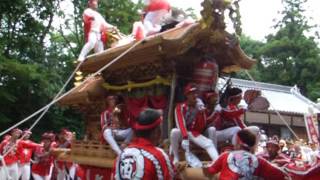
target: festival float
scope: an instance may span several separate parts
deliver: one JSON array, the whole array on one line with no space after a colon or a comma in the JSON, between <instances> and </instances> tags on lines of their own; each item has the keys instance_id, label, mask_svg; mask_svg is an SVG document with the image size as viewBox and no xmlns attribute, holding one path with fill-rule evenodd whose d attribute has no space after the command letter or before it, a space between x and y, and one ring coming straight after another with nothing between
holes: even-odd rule
<instances>
[{"instance_id":1,"label":"festival float","mask_svg":"<svg viewBox=\"0 0 320 180\"><path fill-rule=\"evenodd\" d=\"M85 173L90 171L90 180L98 176L109 180L116 155L105 142L101 141L100 113L106 109L105 98L110 94L121 94L125 99L128 106L133 107L128 111L136 117L141 109L148 107L160 109L164 112L163 133L164 149L168 150L167 140L171 129L175 126L173 114L175 104L182 100L182 88L189 82L196 82L204 91L210 88L215 89L218 77L222 75L238 71L242 69L249 69L254 65L255 61L246 55L240 47L237 36L226 31L225 14L229 13L230 18L237 33L241 33L238 1L214 0L205 0L202 4L203 10L201 11L202 19L198 22L168 29L164 31L124 45L115 46L101 52L88 56L81 66L76 78L78 86L69 94L59 101L59 106L68 106L80 111L83 115L85 123L85 137L80 140L73 139L71 149L56 149L54 153L60 160L78 163ZM186 167L180 174L181 179L205 179L200 168ZM106 65L109 66L98 75L89 79L81 84L82 77L94 73ZM210 161L203 151L196 148L195 152L202 161ZM198 71L205 70L210 73L204 75Z\"/></svg>"}]
</instances>

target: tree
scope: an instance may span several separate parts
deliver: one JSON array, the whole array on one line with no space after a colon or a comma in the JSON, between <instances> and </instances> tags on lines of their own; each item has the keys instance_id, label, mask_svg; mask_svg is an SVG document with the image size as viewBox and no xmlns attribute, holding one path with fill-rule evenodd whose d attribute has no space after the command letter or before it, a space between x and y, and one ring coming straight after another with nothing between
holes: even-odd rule
<instances>
[{"instance_id":1,"label":"tree","mask_svg":"<svg viewBox=\"0 0 320 180\"><path fill-rule=\"evenodd\" d=\"M82 14L87 5L87 0L72 0L68 1L64 0L20 0L12 1L4 0L0 5L0 96L0 117L1 131L5 129L39 109L50 102L74 69L73 61L76 59L84 43L82 24ZM141 3L135 4L128 0L110 0L106 1L102 0L100 4L99 10L105 16L107 21L118 26L120 30L127 33L131 31L132 25L134 21L139 19L138 9L142 7ZM47 130L58 130L62 127L67 127L78 133L83 132L83 124L79 113L69 108L62 108L54 105L43 118L44 118L34 130L38 135ZM58 8L61 3L67 3L71 2L71 12L66 13ZM52 26L54 20L59 18L62 25L57 28ZM31 122L25 124L21 127L29 127ZM74 87L71 82L67 89Z\"/></svg>"},{"instance_id":2,"label":"tree","mask_svg":"<svg viewBox=\"0 0 320 180\"><path fill-rule=\"evenodd\" d=\"M266 43L261 43L250 41L246 45L246 37L242 43L245 50L248 53L258 60L255 72L260 72L255 76L259 77L256 79L266 82L293 86L292 85L297 84L301 91L312 99L315 99L320 96L319 92L320 88L320 65L318 62L320 58L320 51L314 36L307 36L306 33L310 31L313 27L308 24L308 19L303 14L304 12L303 5L307 0L283 0L284 9L281 13L282 19L273 27L278 30L275 34L271 34L266 37Z\"/></svg>"}]
</instances>

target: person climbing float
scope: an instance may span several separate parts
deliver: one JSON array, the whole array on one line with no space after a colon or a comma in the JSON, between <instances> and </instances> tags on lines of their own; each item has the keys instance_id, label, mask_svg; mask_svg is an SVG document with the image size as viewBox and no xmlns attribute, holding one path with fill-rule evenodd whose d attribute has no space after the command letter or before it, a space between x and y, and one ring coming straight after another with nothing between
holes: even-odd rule
<instances>
[{"instance_id":1,"label":"person climbing float","mask_svg":"<svg viewBox=\"0 0 320 180\"><path fill-rule=\"evenodd\" d=\"M83 14L84 30L85 39L86 43L83 47L78 58L80 62L85 60L88 53L89 53L93 48L95 53L98 53L104 50L104 44L106 44L107 38L107 31L113 31L118 29L114 26L106 22L104 18L102 16L97 10L98 6L98 0L89 0L88 3L88 8L86 9L85 10Z\"/></svg>"},{"instance_id":2,"label":"person climbing float","mask_svg":"<svg viewBox=\"0 0 320 180\"><path fill-rule=\"evenodd\" d=\"M129 179L137 179L146 180L157 179L170 180L174 179L174 173L173 166L168 156L163 149L156 147L159 145L161 137L161 129L162 117L161 112L154 109L147 108L140 113L137 120L133 126L135 137L129 145L121 152L116 161L114 169L115 169L115 176L114 176L116 180Z\"/></svg>"},{"instance_id":3,"label":"person climbing float","mask_svg":"<svg viewBox=\"0 0 320 180\"><path fill-rule=\"evenodd\" d=\"M179 147L180 141L182 147L185 151L186 159L191 166L200 166L202 165L194 162L198 161L190 151L190 141L197 145L206 150L210 157L213 161L217 159L218 153L214 145L212 137L208 138L203 135L206 131L211 136L215 130L214 126L208 128L208 123L204 109L199 107L200 103L197 103L197 87L193 84L189 84L184 88L184 93L186 97L186 101L176 105L175 112L175 119L177 128L173 128L170 135L172 154L173 152L173 162L176 164L179 160Z\"/></svg>"}]
</instances>

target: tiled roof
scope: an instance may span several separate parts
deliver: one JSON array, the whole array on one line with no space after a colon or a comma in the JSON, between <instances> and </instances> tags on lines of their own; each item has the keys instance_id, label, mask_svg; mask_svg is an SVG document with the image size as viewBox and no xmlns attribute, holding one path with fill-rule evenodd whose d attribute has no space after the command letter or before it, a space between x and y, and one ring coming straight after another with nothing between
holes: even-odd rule
<instances>
[{"instance_id":1,"label":"tiled roof","mask_svg":"<svg viewBox=\"0 0 320 180\"><path fill-rule=\"evenodd\" d=\"M231 81L233 86L241 88L243 92L249 89L261 90L263 96L269 100L270 104L269 111L274 111L276 110L282 112L298 114L304 114L309 112L310 106L316 114L320 111L316 104L300 93L299 89L295 86L291 87L289 86L279 85L267 83L250 81L248 80L238 79L232 78ZM219 79L219 87L221 88L226 81L223 79ZM242 104L246 104L243 100Z\"/></svg>"}]
</instances>

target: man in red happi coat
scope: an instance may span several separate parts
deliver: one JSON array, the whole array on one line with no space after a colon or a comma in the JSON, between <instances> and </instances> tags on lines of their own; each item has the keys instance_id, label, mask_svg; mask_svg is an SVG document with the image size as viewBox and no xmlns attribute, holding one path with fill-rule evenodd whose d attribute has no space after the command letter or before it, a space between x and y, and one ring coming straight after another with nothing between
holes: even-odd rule
<instances>
[{"instance_id":1,"label":"man in red happi coat","mask_svg":"<svg viewBox=\"0 0 320 180\"><path fill-rule=\"evenodd\" d=\"M218 132L217 133L217 139L222 140L220 139L224 139L229 136L229 130L230 132L233 127L233 131L232 135L236 134L236 133L239 129L248 129L253 133L255 134L257 138L256 137L257 142L259 141L260 137L260 129L256 126L247 126L241 118L244 114L246 112L246 108L242 107L239 106L240 103L242 99L242 91L240 88L232 87L227 87L223 95L223 101L217 109L219 109L221 116L220 120L216 121L215 124L216 129L222 133ZM234 135L232 141L233 145L235 140ZM224 132L220 131L224 129Z\"/></svg>"},{"instance_id":2,"label":"man in red happi coat","mask_svg":"<svg viewBox=\"0 0 320 180\"><path fill-rule=\"evenodd\" d=\"M174 176L173 167L168 156L163 149L157 147L161 138L161 130L162 116L160 112L156 110L152 109L146 109L140 113L137 121L133 126L135 137L129 145L123 151L118 157L115 166L115 180L130 179L155 180L157 179L172 180Z\"/></svg>"},{"instance_id":3,"label":"man in red happi coat","mask_svg":"<svg viewBox=\"0 0 320 180\"><path fill-rule=\"evenodd\" d=\"M268 141L266 145L267 153L261 154L257 156L259 156L276 165L279 167L281 167L289 163L290 163L291 159L285 155L286 154L281 153L278 139L275 137L274 137Z\"/></svg>"},{"instance_id":4,"label":"man in red happi coat","mask_svg":"<svg viewBox=\"0 0 320 180\"><path fill-rule=\"evenodd\" d=\"M189 142L190 140L195 144L206 150L212 160L214 160L218 157L218 153L212 139L206 137L202 134L206 133L210 135L212 131L215 131L215 128L211 127L208 127L209 122L207 122L206 114L203 108L199 107L200 105L197 100L197 90L196 86L192 84L188 84L185 88L184 93L187 99L185 102L177 104L175 111L175 119L177 128L172 128L170 137L171 141L171 146L174 158L173 162L176 163L179 161L179 146L180 142L183 149L185 150L187 159L190 159L190 153ZM191 161L187 163L192 163Z\"/></svg>"},{"instance_id":5,"label":"man in red happi coat","mask_svg":"<svg viewBox=\"0 0 320 180\"><path fill-rule=\"evenodd\" d=\"M31 167L31 158L36 148L41 147L42 145L35 143L29 139L32 133L32 132L28 130L24 130L23 133L23 139L19 141L17 147L17 151L19 159L19 177L21 177L21 180L28 180L30 179Z\"/></svg>"},{"instance_id":6,"label":"man in red happi coat","mask_svg":"<svg viewBox=\"0 0 320 180\"><path fill-rule=\"evenodd\" d=\"M70 178L68 177L74 178L75 174L75 170L76 166L74 163L70 162L63 161L59 160L56 160L55 163L55 167L57 171L57 180L64 180ZM65 128L63 128L58 135L58 141L56 145L57 148L65 148L70 149L71 147L71 143L73 136L72 132L69 130Z\"/></svg>"},{"instance_id":7,"label":"man in red happi coat","mask_svg":"<svg viewBox=\"0 0 320 180\"><path fill-rule=\"evenodd\" d=\"M113 151L118 155L122 152L121 148L119 146L116 141L119 140L124 140L123 145L122 143L122 148L126 146L131 140L133 133L131 126L132 121L128 111L127 110L126 106L123 104L118 104L118 97L111 95L107 97L107 106L106 110L101 113L100 118L101 122L101 126L103 137L110 146Z\"/></svg>"},{"instance_id":8,"label":"man in red happi coat","mask_svg":"<svg viewBox=\"0 0 320 180\"><path fill-rule=\"evenodd\" d=\"M258 177L263 178L266 180L280 180L289 179L289 176L283 171L262 158L257 157L253 154L256 141L256 136L249 130L243 129L237 133L237 139L235 147L235 151L226 152L220 155L218 159L214 163L203 169L204 174L209 177L210 177L220 172L219 179L220 180L250 179L254 179Z\"/></svg>"},{"instance_id":9,"label":"man in red happi coat","mask_svg":"<svg viewBox=\"0 0 320 180\"><path fill-rule=\"evenodd\" d=\"M56 136L52 133L45 133L42 135L42 139L43 147L38 147L35 151L34 155L35 159L32 166L32 175L34 180L49 180L51 179L53 164L54 158L50 153L52 146L52 142L54 141L55 137Z\"/></svg>"}]
</instances>

